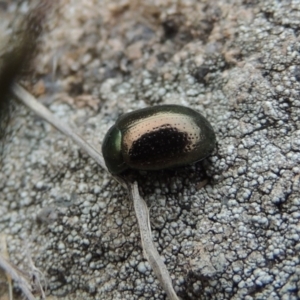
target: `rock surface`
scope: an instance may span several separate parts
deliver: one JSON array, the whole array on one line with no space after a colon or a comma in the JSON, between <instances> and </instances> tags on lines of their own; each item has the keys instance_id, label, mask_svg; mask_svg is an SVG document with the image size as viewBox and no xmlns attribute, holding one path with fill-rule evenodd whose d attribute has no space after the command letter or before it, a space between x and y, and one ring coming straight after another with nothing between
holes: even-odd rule
<instances>
[{"instance_id":1,"label":"rock surface","mask_svg":"<svg viewBox=\"0 0 300 300\"><path fill-rule=\"evenodd\" d=\"M99 148L106 132L121 113L148 106L171 103L189 106L203 113L215 128L218 144L213 154L202 162L180 169L138 174L140 188L149 206L153 238L171 274L175 289L182 299L300 299L300 74L300 1L192 1L139 1L83 1L69 0L62 3L49 20L40 53L35 62L36 69L35 80L27 81L27 88L58 117L74 126L85 139ZM51 299L165 299L162 291L143 255L134 211L125 191L106 173L65 137L18 103L15 103L6 136L2 141L0 184L1 197L0 216L0 231L5 234L11 260L25 272L32 273L28 255L46 278ZM21 5L10 4L0 8L9 17L1 27L1 35L5 36L11 26L8 20L17 12L29 10L25 1Z\"/></svg>"}]
</instances>

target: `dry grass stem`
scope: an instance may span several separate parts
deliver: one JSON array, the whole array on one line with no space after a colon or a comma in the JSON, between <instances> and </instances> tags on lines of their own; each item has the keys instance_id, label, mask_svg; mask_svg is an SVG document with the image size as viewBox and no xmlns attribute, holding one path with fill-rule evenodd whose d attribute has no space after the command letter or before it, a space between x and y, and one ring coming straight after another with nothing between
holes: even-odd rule
<instances>
[{"instance_id":1,"label":"dry grass stem","mask_svg":"<svg viewBox=\"0 0 300 300\"><path fill-rule=\"evenodd\" d=\"M9 255L7 247L6 238L5 234L1 234L0 237L0 244L1 252L3 256L6 260L9 260ZM6 274L8 285L9 299L11 300L13 299L12 284L12 279L8 272Z\"/></svg>"},{"instance_id":2,"label":"dry grass stem","mask_svg":"<svg viewBox=\"0 0 300 300\"><path fill-rule=\"evenodd\" d=\"M136 214L139 226L144 254L167 295L170 300L179 300L173 288L171 278L165 265L155 247L152 240L149 215L149 211L145 202L140 196L138 190L138 186L136 182L132 183L125 182L121 177L115 176L113 177L124 187L128 189L130 197L133 201ZM77 134L66 124L57 119L49 110L37 101L34 97L18 84L14 84L12 90L15 96L22 102L39 116L55 127L64 134L69 137L104 169L107 171L102 155Z\"/></svg>"},{"instance_id":3,"label":"dry grass stem","mask_svg":"<svg viewBox=\"0 0 300 300\"><path fill-rule=\"evenodd\" d=\"M41 295L41 299L46 299L46 297L44 289L42 283L43 282L45 286L45 291L47 287L47 284L45 276L35 265L31 257L31 253L27 243L25 245L27 259L28 259L30 270L30 274L33 279L34 284L35 284L38 291Z\"/></svg>"},{"instance_id":4,"label":"dry grass stem","mask_svg":"<svg viewBox=\"0 0 300 300\"><path fill-rule=\"evenodd\" d=\"M4 270L14 281L24 294L27 298L29 300L34 300L36 299L31 292L31 288L29 283L19 272L11 263L4 258L2 254L0 254L0 268Z\"/></svg>"},{"instance_id":5,"label":"dry grass stem","mask_svg":"<svg viewBox=\"0 0 300 300\"><path fill-rule=\"evenodd\" d=\"M95 148L90 145L82 138L77 134L65 123L61 121L52 114L45 106L40 103L29 93L22 87L18 84L13 84L12 90L15 96L22 102L39 116L45 120L56 128L61 132L70 138L82 149L92 158L104 169L107 170L102 154L98 152Z\"/></svg>"},{"instance_id":6,"label":"dry grass stem","mask_svg":"<svg viewBox=\"0 0 300 300\"><path fill-rule=\"evenodd\" d=\"M150 222L149 215L149 211L147 205L143 199L142 199L139 194L137 181L128 185L128 189L130 192L130 196L133 201L136 214L140 231L143 249L145 257L148 261L159 281L170 300L177 300L179 299L176 293L173 288L171 278L167 269L165 265L155 247L152 240Z\"/></svg>"}]
</instances>

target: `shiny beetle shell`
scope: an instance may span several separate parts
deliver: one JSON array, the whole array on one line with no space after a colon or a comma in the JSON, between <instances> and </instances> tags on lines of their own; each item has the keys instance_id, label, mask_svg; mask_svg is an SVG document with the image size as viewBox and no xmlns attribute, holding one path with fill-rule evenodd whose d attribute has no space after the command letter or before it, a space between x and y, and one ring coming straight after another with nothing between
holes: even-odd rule
<instances>
[{"instance_id":1,"label":"shiny beetle shell","mask_svg":"<svg viewBox=\"0 0 300 300\"><path fill-rule=\"evenodd\" d=\"M102 150L106 165L109 171L113 174L118 174L129 168L143 170L156 170L180 166L190 164L203 159L211 153L215 145L215 134L211 125L201 114L187 107L176 105L165 105L141 109L122 115L108 131L103 141Z\"/></svg>"}]
</instances>

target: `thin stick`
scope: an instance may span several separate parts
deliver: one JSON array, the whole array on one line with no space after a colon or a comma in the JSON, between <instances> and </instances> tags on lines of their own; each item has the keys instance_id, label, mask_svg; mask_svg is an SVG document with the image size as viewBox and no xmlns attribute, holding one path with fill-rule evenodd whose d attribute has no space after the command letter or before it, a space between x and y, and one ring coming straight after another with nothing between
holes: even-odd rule
<instances>
[{"instance_id":1,"label":"thin stick","mask_svg":"<svg viewBox=\"0 0 300 300\"><path fill-rule=\"evenodd\" d=\"M171 278L167 269L165 265L155 247L152 240L150 223L149 216L149 211L147 205L143 199L141 198L139 194L137 182L127 184L130 192L130 196L134 202L134 206L139 226L144 254L163 288L170 300L179 300L176 293L173 288Z\"/></svg>"},{"instance_id":2,"label":"thin stick","mask_svg":"<svg viewBox=\"0 0 300 300\"><path fill-rule=\"evenodd\" d=\"M104 169L107 171L106 165L105 165L103 157L94 147L90 145L81 137L77 134L65 123L61 121L56 117L44 106L40 103L29 93L22 87L19 84L15 83L12 88L12 90L15 95L22 102L39 116L45 120L56 128L61 132L70 138L92 158Z\"/></svg>"},{"instance_id":3,"label":"thin stick","mask_svg":"<svg viewBox=\"0 0 300 300\"><path fill-rule=\"evenodd\" d=\"M6 273L10 275L13 280L15 281L18 286L22 291L24 293L28 300L36 300L36 299L33 295L30 290L30 286L29 284L23 276L19 275L19 274L15 268L0 254L0 268L2 268Z\"/></svg>"}]
</instances>

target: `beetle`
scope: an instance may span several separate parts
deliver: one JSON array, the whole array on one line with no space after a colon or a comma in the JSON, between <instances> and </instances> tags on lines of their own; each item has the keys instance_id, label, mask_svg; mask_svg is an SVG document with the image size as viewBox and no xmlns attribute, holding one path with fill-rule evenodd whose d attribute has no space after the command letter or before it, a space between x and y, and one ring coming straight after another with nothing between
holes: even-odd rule
<instances>
[{"instance_id":1,"label":"beetle","mask_svg":"<svg viewBox=\"0 0 300 300\"><path fill-rule=\"evenodd\" d=\"M186 165L202 160L206 157L213 151L216 141L215 133L211 125L204 116L192 109L184 106L176 105L162 105L142 109L121 115L116 122L109 130L105 136L102 146L102 151L105 162L108 169L112 174L119 174L128 169L149 170L157 170Z\"/></svg>"}]
</instances>

